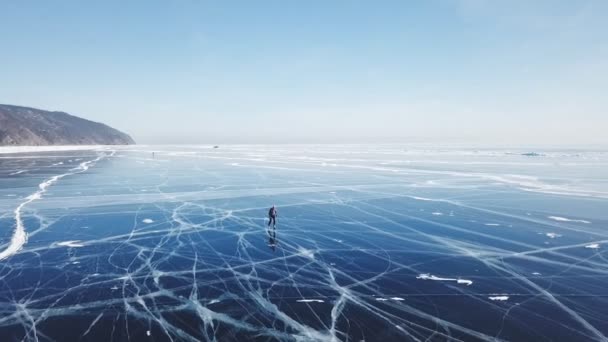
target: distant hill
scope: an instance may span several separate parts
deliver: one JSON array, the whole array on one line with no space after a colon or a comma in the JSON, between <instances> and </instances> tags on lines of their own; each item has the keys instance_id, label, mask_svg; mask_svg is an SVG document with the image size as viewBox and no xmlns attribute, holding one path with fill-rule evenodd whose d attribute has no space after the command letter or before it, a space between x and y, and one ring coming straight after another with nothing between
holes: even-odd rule
<instances>
[{"instance_id":1,"label":"distant hill","mask_svg":"<svg viewBox=\"0 0 608 342\"><path fill-rule=\"evenodd\" d=\"M122 145L135 144L134 140L128 135L104 124L87 120L62 112L50 111L18 106L0 104L0 146L5 145Z\"/></svg>"}]
</instances>

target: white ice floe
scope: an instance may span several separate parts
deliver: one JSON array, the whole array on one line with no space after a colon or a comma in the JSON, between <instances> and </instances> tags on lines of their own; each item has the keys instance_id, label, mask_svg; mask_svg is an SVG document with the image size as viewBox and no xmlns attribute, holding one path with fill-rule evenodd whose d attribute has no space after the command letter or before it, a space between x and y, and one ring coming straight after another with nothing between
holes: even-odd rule
<instances>
[{"instance_id":1,"label":"white ice floe","mask_svg":"<svg viewBox=\"0 0 608 342\"><path fill-rule=\"evenodd\" d=\"M596 243L591 244L587 245L586 244L585 248L592 249L598 249L600 248L600 244Z\"/></svg>"},{"instance_id":2,"label":"white ice floe","mask_svg":"<svg viewBox=\"0 0 608 342\"><path fill-rule=\"evenodd\" d=\"M490 300L495 301L507 301L509 298L509 296L505 295L498 295L496 296L492 296L488 297Z\"/></svg>"},{"instance_id":3,"label":"white ice floe","mask_svg":"<svg viewBox=\"0 0 608 342\"><path fill-rule=\"evenodd\" d=\"M500 226L500 224L496 223L485 223L486 226Z\"/></svg>"},{"instance_id":4,"label":"white ice floe","mask_svg":"<svg viewBox=\"0 0 608 342\"><path fill-rule=\"evenodd\" d=\"M145 219L143 219L142 222L148 224L154 223L154 220L147 218Z\"/></svg>"},{"instance_id":5,"label":"white ice floe","mask_svg":"<svg viewBox=\"0 0 608 342\"><path fill-rule=\"evenodd\" d=\"M399 297L392 297L389 299L393 300L398 301L403 301L406 299Z\"/></svg>"},{"instance_id":6,"label":"white ice floe","mask_svg":"<svg viewBox=\"0 0 608 342\"><path fill-rule=\"evenodd\" d=\"M309 303L313 302L320 303L324 303L324 300L318 299L299 299L301 300L297 300L297 302L304 303Z\"/></svg>"},{"instance_id":7,"label":"white ice floe","mask_svg":"<svg viewBox=\"0 0 608 342\"><path fill-rule=\"evenodd\" d=\"M432 215L439 216L445 215L443 213L439 212L433 212Z\"/></svg>"},{"instance_id":8,"label":"white ice floe","mask_svg":"<svg viewBox=\"0 0 608 342\"><path fill-rule=\"evenodd\" d=\"M562 222L575 222L588 224L592 223L590 221L584 220L571 219L563 217L555 216L548 216L549 219Z\"/></svg>"},{"instance_id":9,"label":"white ice floe","mask_svg":"<svg viewBox=\"0 0 608 342\"><path fill-rule=\"evenodd\" d=\"M458 283L459 284L464 284L468 286L472 285L473 282L471 280L456 278L444 278L433 275L426 273L428 274L421 274L416 277L416 279L428 280L439 281L454 281Z\"/></svg>"},{"instance_id":10,"label":"white ice floe","mask_svg":"<svg viewBox=\"0 0 608 342\"><path fill-rule=\"evenodd\" d=\"M57 246L74 247L72 248L84 247L84 243L83 245L79 240L72 240L68 241L59 242L58 241Z\"/></svg>"},{"instance_id":11,"label":"white ice floe","mask_svg":"<svg viewBox=\"0 0 608 342\"><path fill-rule=\"evenodd\" d=\"M533 272L532 274L537 276L542 274L538 272Z\"/></svg>"},{"instance_id":12,"label":"white ice floe","mask_svg":"<svg viewBox=\"0 0 608 342\"><path fill-rule=\"evenodd\" d=\"M549 232L551 233L546 233L546 236L552 239L557 238L563 236L560 234L556 234L558 233Z\"/></svg>"}]
</instances>

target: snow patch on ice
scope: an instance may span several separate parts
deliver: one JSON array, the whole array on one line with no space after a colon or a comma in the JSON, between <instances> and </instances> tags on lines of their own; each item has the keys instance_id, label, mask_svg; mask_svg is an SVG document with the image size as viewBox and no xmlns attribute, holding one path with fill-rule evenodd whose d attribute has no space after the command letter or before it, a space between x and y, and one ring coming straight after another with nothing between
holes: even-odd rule
<instances>
[{"instance_id":1,"label":"snow patch on ice","mask_svg":"<svg viewBox=\"0 0 608 342\"><path fill-rule=\"evenodd\" d=\"M142 222L148 224L154 223L154 220L153 220L149 218L145 218L147 219L143 219Z\"/></svg>"},{"instance_id":2,"label":"snow patch on ice","mask_svg":"<svg viewBox=\"0 0 608 342\"><path fill-rule=\"evenodd\" d=\"M462 279L458 279L457 282L459 284L464 284L468 286L470 286L473 282L470 280Z\"/></svg>"},{"instance_id":3,"label":"snow patch on ice","mask_svg":"<svg viewBox=\"0 0 608 342\"><path fill-rule=\"evenodd\" d=\"M497 296L492 296L488 297L490 300L495 301L507 301L509 298L509 296L505 295L499 295Z\"/></svg>"},{"instance_id":4,"label":"snow patch on ice","mask_svg":"<svg viewBox=\"0 0 608 342\"><path fill-rule=\"evenodd\" d=\"M596 243L591 244L587 245L586 244L585 248L592 249L598 249L600 248L600 244Z\"/></svg>"},{"instance_id":5,"label":"snow patch on ice","mask_svg":"<svg viewBox=\"0 0 608 342\"><path fill-rule=\"evenodd\" d=\"M423 197L413 196L407 196L413 199L419 200L422 201L438 201L433 199Z\"/></svg>"},{"instance_id":6,"label":"snow patch on ice","mask_svg":"<svg viewBox=\"0 0 608 342\"><path fill-rule=\"evenodd\" d=\"M309 303L313 302L320 303L324 303L324 300L318 299L299 299L301 300L297 300L297 302L304 303Z\"/></svg>"},{"instance_id":7,"label":"snow patch on ice","mask_svg":"<svg viewBox=\"0 0 608 342\"><path fill-rule=\"evenodd\" d=\"M79 240L72 240L68 241L59 242L58 241L57 246L74 247L72 248L84 247L84 243L83 245Z\"/></svg>"},{"instance_id":8,"label":"snow patch on ice","mask_svg":"<svg viewBox=\"0 0 608 342\"><path fill-rule=\"evenodd\" d=\"M312 250L303 248L304 247L299 247L298 250L299 254L310 259L313 259L314 261L314 253L316 253Z\"/></svg>"},{"instance_id":9,"label":"snow patch on ice","mask_svg":"<svg viewBox=\"0 0 608 342\"><path fill-rule=\"evenodd\" d=\"M555 233L551 232L548 232L550 233L546 233L546 236L552 239L557 238L563 236L560 234Z\"/></svg>"},{"instance_id":10,"label":"snow patch on ice","mask_svg":"<svg viewBox=\"0 0 608 342\"><path fill-rule=\"evenodd\" d=\"M584 220L571 219L563 217L555 216L548 216L549 219L562 222L575 222L588 224L592 223L590 221Z\"/></svg>"},{"instance_id":11,"label":"snow patch on ice","mask_svg":"<svg viewBox=\"0 0 608 342\"><path fill-rule=\"evenodd\" d=\"M376 297L375 299L378 301L390 301L388 300L397 301L404 301L405 299L401 297L389 297L391 298Z\"/></svg>"},{"instance_id":12,"label":"snow patch on ice","mask_svg":"<svg viewBox=\"0 0 608 342\"><path fill-rule=\"evenodd\" d=\"M421 274L416 277L416 279L426 280L441 281L454 281L458 283L459 284L464 284L468 286L472 285L473 282L471 280L456 278L447 278L437 277L437 276L426 273L427 274Z\"/></svg>"}]
</instances>

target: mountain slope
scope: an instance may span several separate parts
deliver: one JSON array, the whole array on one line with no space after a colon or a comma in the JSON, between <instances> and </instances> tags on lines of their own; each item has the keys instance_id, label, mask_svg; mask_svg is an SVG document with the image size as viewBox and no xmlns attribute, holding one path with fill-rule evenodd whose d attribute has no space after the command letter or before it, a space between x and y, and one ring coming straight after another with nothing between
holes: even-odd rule
<instances>
[{"instance_id":1,"label":"mountain slope","mask_svg":"<svg viewBox=\"0 0 608 342\"><path fill-rule=\"evenodd\" d=\"M48 111L25 107L0 104L0 145L118 145L135 144L134 140L128 135L104 124L87 120L62 112Z\"/></svg>"}]
</instances>

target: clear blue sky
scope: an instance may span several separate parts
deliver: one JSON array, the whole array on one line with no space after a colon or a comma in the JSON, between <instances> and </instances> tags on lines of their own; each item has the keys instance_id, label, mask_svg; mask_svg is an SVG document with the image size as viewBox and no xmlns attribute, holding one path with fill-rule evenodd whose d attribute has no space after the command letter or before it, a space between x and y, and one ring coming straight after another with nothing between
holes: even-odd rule
<instances>
[{"instance_id":1,"label":"clear blue sky","mask_svg":"<svg viewBox=\"0 0 608 342\"><path fill-rule=\"evenodd\" d=\"M552 143L571 144L608 143L608 1L490 1L472 0L448 1L279 1L3 1L0 5L0 102L67 112L114 126L131 134L140 143L321 142L357 142L418 139L436 141L453 139L487 143Z\"/></svg>"}]
</instances>

